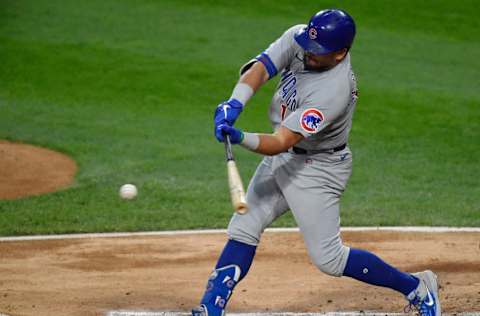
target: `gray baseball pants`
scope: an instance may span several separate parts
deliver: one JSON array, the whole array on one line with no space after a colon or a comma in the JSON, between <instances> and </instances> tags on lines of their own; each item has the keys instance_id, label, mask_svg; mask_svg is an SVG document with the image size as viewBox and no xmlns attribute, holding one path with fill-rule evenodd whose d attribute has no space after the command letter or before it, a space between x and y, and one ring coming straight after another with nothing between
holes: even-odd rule
<instances>
[{"instance_id":1,"label":"gray baseball pants","mask_svg":"<svg viewBox=\"0 0 480 316\"><path fill-rule=\"evenodd\" d=\"M348 256L349 248L343 245L340 235L340 218L339 201L351 174L352 164L352 154L348 147L341 151L333 153L320 153L312 155L302 155L286 152L275 156L265 157L258 167L248 186L246 198L250 211L244 215L235 214L231 219L228 229L229 238L251 245L257 245L265 228L269 226L274 220L290 209L293 214L302 235L312 261L322 272L335 276L342 276Z\"/></svg>"}]
</instances>

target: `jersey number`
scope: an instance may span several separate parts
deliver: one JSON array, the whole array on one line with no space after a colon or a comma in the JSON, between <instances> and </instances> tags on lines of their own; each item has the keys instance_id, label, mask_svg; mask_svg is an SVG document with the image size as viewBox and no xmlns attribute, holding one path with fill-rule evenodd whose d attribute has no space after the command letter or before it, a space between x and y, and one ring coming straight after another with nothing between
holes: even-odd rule
<instances>
[{"instance_id":1,"label":"jersey number","mask_svg":"<svg viewBox=\"0 0 480 316\"><path fill-rule=\"evenodd\" d=\"M281 121L283 121L285 117L286 113L287 107L286 105L282 103L281 106Z\"/></svg>"}]
</instances>

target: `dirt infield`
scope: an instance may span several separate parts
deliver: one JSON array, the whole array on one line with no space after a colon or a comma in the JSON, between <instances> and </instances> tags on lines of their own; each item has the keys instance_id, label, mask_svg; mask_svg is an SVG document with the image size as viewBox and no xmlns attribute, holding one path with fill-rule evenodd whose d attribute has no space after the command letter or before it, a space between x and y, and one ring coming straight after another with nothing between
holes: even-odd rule
<instances>
[{"instance_id":1,"label":"dirt infield","mask_svg":"<svg viewBox=\"0 0 480 316\"><path fill-rule=\"evenodd\" d=\"M0 181L0 199L13 199L52 192L70 185L77 170L77 165L72 159L65 155L54 151L26 144L16 143L0 140L0 179L8 179L8 181Z\"/></svg>"},{"instance_id":2,"label":"dirt infield","mask_svg":"<svg viewBox=\"0 0 480 316\"><path fill-rule=\"evenodd\" d=\"M94 238L59 240L13 241L0 242L0 312L14 316L21 315L74 315L78 316L103 315L110 310L166 310L187 311L199 301L207 278L226 239L224 234L190 235L114 238ZM274 233L265 233L250 273L237 287L228 309L233 312L245 312L288 311L292 312L373 311L401 312L405 303L402 296L388 289L369 286L351 279L329 277L319 272L310 262L299 233ZM376 231L378 232L342 232L345 244L370 250L402 269L409 271L417 271L429 268L438 273L441 286L440 295L445 313L480 311L480 233L410 233Z\"/></svg>"}]
</instances>

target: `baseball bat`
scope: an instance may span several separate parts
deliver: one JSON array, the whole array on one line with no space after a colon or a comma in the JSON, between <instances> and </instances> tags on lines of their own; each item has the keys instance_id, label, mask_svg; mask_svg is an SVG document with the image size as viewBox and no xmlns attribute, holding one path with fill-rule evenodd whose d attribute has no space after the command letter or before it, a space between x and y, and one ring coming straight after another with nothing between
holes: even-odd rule
<instances>
[{"instance_id":1,"label":"baseball bat","mask_svg":"<svg viewBox=\"0 0 480 316\"><path fill-rule=\"evenodd\" d=\"M245 193L240 175L233 155L231 143L229 135L225 135L225 150L227 163L228 179L231 200L234 209L237 213L242 215L248 212L248 207L246 201Z\"/></svg>"}]
</instances>

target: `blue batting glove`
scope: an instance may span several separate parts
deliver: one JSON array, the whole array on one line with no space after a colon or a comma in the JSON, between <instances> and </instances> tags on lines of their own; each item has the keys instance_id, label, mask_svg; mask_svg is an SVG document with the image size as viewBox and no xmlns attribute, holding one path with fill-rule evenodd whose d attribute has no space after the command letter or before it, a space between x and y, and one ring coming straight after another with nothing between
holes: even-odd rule
<instances>
[{"instance_id":1,"label":"blue batting glove","mask_svg":"<svg viewBox=\"0 0 480 316\"><path fill-rule=\"evenodd\" d=\"M215 132L217 139L221 142L225 142L224 135L229 135L231 143L233 144L237 144L241 143L244 137L244 135L242 131L227 124L219 124L216 129L216 134Z\"/></svg>"},{"instance_id":2,"label":"blue batting glove","mask_svg":"<svg viewBox=\"0 0 480 316\"><path fill-rule=\"evenodd\" d=\"M218 105L215 111L214 118L215 127L221 124L226 123L232 127L243 109L243 104L236 99L231 99Z\"/></svg>"}]
</instances>

